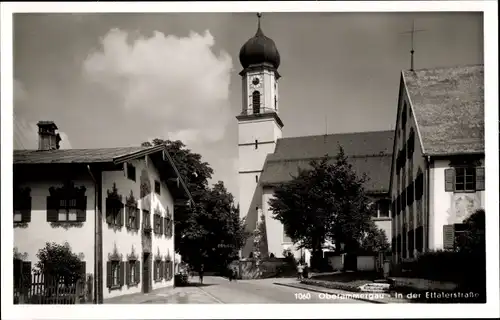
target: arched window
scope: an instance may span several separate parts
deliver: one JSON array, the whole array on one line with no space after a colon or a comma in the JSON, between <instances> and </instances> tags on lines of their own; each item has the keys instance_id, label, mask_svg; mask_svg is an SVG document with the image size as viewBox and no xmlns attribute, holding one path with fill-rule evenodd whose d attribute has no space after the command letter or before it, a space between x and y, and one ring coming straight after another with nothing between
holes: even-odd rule
<instances>
[{"instance_id":1,"label":"arched window","mask_svg":"<svg viewBox=\"0 0 500 320\"><path fill-rule=\"evenodd\" d=\"M252 99L253 113L256 114L260 113L260 92L258 91L254 91L252 94Z\"/></svg>"}]
</instances>

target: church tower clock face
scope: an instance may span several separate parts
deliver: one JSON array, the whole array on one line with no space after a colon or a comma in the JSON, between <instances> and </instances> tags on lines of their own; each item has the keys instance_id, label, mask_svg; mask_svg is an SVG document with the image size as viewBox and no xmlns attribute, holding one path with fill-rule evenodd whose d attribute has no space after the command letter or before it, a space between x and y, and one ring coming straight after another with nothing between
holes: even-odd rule
<instances>
[{"instance_id":1,"label":"church tower clock face","mask_svg":"<svg viewBox=\"0 0 500 320\"><path fill-rule=\"evenodd\" d=\"M253 88L257 88L261 86L262 82L262 80L260 76L259 75L255 75L250 78L251 87Z\"/></svg>"}]
</instances>

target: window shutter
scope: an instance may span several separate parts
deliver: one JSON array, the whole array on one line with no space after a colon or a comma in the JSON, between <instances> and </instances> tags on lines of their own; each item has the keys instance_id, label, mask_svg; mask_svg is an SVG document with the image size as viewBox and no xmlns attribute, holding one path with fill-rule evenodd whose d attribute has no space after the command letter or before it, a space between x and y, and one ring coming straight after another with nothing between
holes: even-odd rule
<instances>
[{"instance_id":1,"label":"window shutter","mask_svg":"<svg viewBox=\"0 0 500 320\"><path fill-rule=\"evenodd\" d=\"M124 208L125 212L125 224L126 228L130 228L131 227L130 224L129 220L130 216L130 208L129 206L125 206Z\"/></svg>"},{"instance_id":2,"label":"window shutter","mask_svg":"<svg viewBox=\"0 0 500 320\"><path fill-rule=\"evenodd\" d=\"M124 281L125 275L125 262L121 261L120 264L119 273L120 275L120 286L122 286L126 283Z\"/></svg>"},{"instance_id":3,"label":"window shutter","mask_svg":"<svg viewBox=\"0 0 500 320\"><path fill-rule=\"evenodd\" d=\"M112 263L111 261L107 261L106 266L106 271L107 276L106 278L107 286L109 289L112 285Z\"/></svg>"},{"instance_id":4,"label":"window shutter","mask_svg":"<svg viewBox=\"0 0 500 320\"><path fill-rule=\"evenodd\" d=\"M155 260L153 264L154 268L153 266L153 277L154 281L157 281L157 261Z\"/></svg>"},{"instance_id":5,"label":"window shutter","mask_svg":"<svg viewBox=\"0 0 500 320\"><path fill-rule=\"evenodd\" d=\"M455 241L454 232L454 225L444 225L443 228L443 248L446 249L454 249L454 239Z\"/></svg>"},{"instance_id":6,"label":"window shutter","mask_svg":"<svg viewBox=\"0 0 500 320\"><path fill-rule=\"evenodd\" d=\"M485 168L483 167L479 167L477 168L476 169L476 191L484 191L485 189Z\"/></svg>"},{"instance_id":7,"label":"window shutter","mask_svg":"<svg viewBox=\"0 0 500 320\"><path fill-rule=\"evenodd\" d=\"M160 223L159 234L162 235L164 234L164 218L160 216L158 218Z\"/></svg>"},{"instance_id":8,"label":"window shutter","mask_svg":"<svg viewBox=\"0 0 500 320\"><path fill-rule=\"evenodd\" d=\"M77 221L80 222L85 222L86 220L86 214L87 202L87 198L86 196L82 196L82 197L77 198Z\"/></svg>"},{"instance_id":9,"label":"window shutter","mask_svg":"<svg viewBox=\"0 0 500 320\"><path fill-rule=\"evenodd\" d=\"M31 203L32 199L31 197L27 197L25 198L25 202L23 205L23 209L21 212L22 218L22 222L31 222Z\"/></svg>"},{"instance_id":10,"label":"window shutter","mask_svg":"<svg viewBox=\"0 0 500 320\"><path fill-rule=\"evenodd\" d=\"M173 277L173 261L169 261L168 264L169 275L169 279L167 280L171 280Z\"/></svg>"},{"instance_id":11,"label":"window shutter","mask_svg":"<svg viewBox=\"0 0 500 320\"><path fill-rule=\"evenodd\" d=\"M113 206L112 200L110 198L106 198L106 209L105 207L106 213L106 220L107 224L111 225L113 222L113 218L112 214Z\"/></svg>"},{"instance_id":12,"label":"window shutter","mask_svg":"<svg viewBox=\"0 0 500 320\"><path fill-rule=\"evenodd\" d=\"M136 208L134 208L134 210L136 217L135 222L136 220L136 227L135 225L136 230L139 230L140 228L140 224L141 216L139 210Z\"/></svg>"},{"instance_id":13,"label":"window shutter","mask_svg":"<svg viewBox=\"0 0 500 320\"><path fill-rule=\"evenodd\" d=\"M445 169L445 191L447 192L451 192L455 191L455 185L454 181L455 177L455 170L452 168L448 168L450 169Z\"/></svg>"},{"instance_id":14,"label":"window shutter","mask_svg":"<svg viewBox=\"0 0 500 320\"><path fill-rule=\"evenodd\" d=\"M165 263L164 261L160 261L160 280L164 279L165 277L165 271L164 273L165 269L164 271L165 267Z\"/></svg>"},{"instance_id":15,"label":"window shutter","mask_svg":"<svg viewBox=\"0 0 500 320\"><path fill-rule=\"evenodd\" d=\"M140 281L140 273L141 275L140 268L140 262L139 260L135 262L135 269L136 267L135 272L135 283L139 283Z\"/></svg>"},{"instance_id":16,"label":"window shutter","mask_svg":"<svg viewBox=\"0 0 500 320\"><path fill-rule=\"evenodd\" d=\"M86 263L85 261L81 261L80 270L80 274L83 280L84 279L85 281L86 275Z\"/></svg>"},{"instance_id":17,"label":"window shutter","mask_svg":"<svg viewBox=\"0 0 500 320\"><path fill-rule=\"evenodd\" d=\"M118 212L118 227L122 227L124 224L124 211L123 207L119 207Z\"/></svg>"},{"instance_id":18,"label":"window shutter","mask_svg":"<svg viewBox=\"0 0 500 320\"><path fill-rule=\"evenodd\" d=\"M57 198L56 198L52 196L48 196L47 199L47 222L56 222L58 221L57 202Z\"/></svg>"},{"instance_id":19,"label":"window shutter","mask_svg":"<svg viewBox=\"0 0 500 320\"><path fill-rule=\"evenodd\" d=\"M173 231L173 220L171 218L167 218L168 222L167 220L168 227L167 225L168 230L166 231L168 231L168 235L166 235L170 238L172 237Z\"/></svg>"},{"instance_id":20,"label":"window shutter","mask_svg":"<svg viewBox=\"0 0 500 320\"><path fill-rule=\"evenodd\" d=\"M168 280L166 281L170 280L170 273L168 267L169 261L165 261L165 265L163 266L165 271L165 280Z\"/></svg>"},{"instance_id":21,"label":"window shutter","mask_svg":"<svg viewBox=\"0 0 500 320\"><path fill-rule=\"evenodd\" d=\"M129 287L130 283L131 285L130 280L130 276L131 272L130 270L131 264L130 266L130 261L126 261L125 263L126 269L126 283Z\"/></svg>"}]
</instances>

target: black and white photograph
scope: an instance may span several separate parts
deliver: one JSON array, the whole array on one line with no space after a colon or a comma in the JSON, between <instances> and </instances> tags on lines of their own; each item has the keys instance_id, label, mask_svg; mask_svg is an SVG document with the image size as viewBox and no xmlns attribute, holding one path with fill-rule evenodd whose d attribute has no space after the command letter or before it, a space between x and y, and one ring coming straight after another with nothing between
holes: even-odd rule
<instances>
[{"instance_id":1,"label":"black and white photograph","mask_svg":"<svg viewBox=\"0 0 500 320\"><path fill-rule=\"evenodd\" d=\"M2 4L2 305L12 318L97 318L117 310L113 317L170 318L245 317L373 317L417 317L498 315L499 243L497 18L485 12L498 4L486 1L451 1L445 6L434 0L419 9L417 2L366 3L365 9L351 1L321 6L319 1L281 7L279 2L228 3L218 2L165 4L87 3L60 5Z\"/></svg>"}]
</instances>

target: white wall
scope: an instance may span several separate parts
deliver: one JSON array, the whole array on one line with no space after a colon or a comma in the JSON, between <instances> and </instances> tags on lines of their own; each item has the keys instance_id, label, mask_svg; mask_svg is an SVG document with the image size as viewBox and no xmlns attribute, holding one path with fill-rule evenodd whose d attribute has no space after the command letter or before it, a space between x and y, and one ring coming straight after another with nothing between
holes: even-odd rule
<instances>
[{"instance_id":1,"label":"white wall","mask_svg":"<svg viewBox=\"0 0 500 320\"><path fill-rule=\"evenodd\" d=\"M357 270L360 271L374 271L375 269L375 257L373 256L357 256Z\"/></svg>"},{"instance_id":2,"label":"white wall","mask_svg":"<svg viewBox=\"0 0 500 320\"><path fill-rule=\"evenodd\" d=\"M329 264L333 269L335 271L342 271L344 267L343 262L343 256L341 255L337 255L335 256L330 256L328 259Z\"/></svg>"},{"instance_id":3,"label":"white wall","mask_svg":"<svg viewBox=\"0 0 500 320\"><path fill-rule=\"evenodd\" d=\"M484 208L484 191L478 191L470 193L448 192L445 191L445 170L449 168L449 160L437 160L433 162L432 176L433 178L433 193L431 198L433 211L432 214L432 227L431 231L432 235L431 249L443 249L443 225L461 223L477 209ZM481 165L485 165L483 159Z\"/></svg>"},{"instance_id":4,"label":"white wall","mask_svg":"<svg viewBox=\"0 0 500 320\"><path fill-rule=\"evenodd\" d=\"M54 178L49 180L45 179L41 180L26 181L19 185L21 187L29 187L31 190L32 207L31 214L31 221L22 226L14 226L14 249L22 256L24 261L31 261L33 268L38 261L37 254L39 249L45 247L45 242L54 242L58 244L64 244L64 242L68 242L73 252L79 255L86 263L86 273L94 274L94 254L95 236L94 232L95 218L95 190L94 183L90 177L81 176L73 180L75 187L85 186L86 190L85 195L87 199L86 221L81 223L81 225L67 228L60 226L53 226L52 222L47 222L46 202L49 195L49 188L52 187L58 188L63 186L64 177L57 178L58 172L44 172Z\"/></svg>"},{"instance_id":5,"label":"white wall","mask_svg":"<svg viewBox=\"0 0 500 320\"><path fill-rule=\"evenodd\" d=\"M262 210L265 216L266 230L268 246L269 253L273 253L277 257L283 257L282 253L284 249L282 240L283 228L281 222L273 218L273 214L269 207L268 201L273 197L273 188L266 188L263 190L262 201Z\"/></svg>"},{"instance_id":6,"label":"white wall","mask_svg":"<svg viewBox=\"0 0 500 320\"><path fill-rule=\"evenodd\" d=\"M264 165L265 160L267 155L274 152L276 144L274 143L266 143L262 144L259 144L256 150L254 144L250 145L243 145L239 146L239 153L238 151L240 161L239 168L239 172L262 170ZM269 139L273 142L272 138Z\"/></svg>"},{"instance_id":7,"label":"white wall","mask_svg":"<svg viewBox=\"0 0 500 320\"><path fill-rule=\"evenodd\" d=\"M142 270L144 262L142 258L143 251L141 238L143 217L142 212L143 204L147 199L140 199L140 187L141 175L144 168L147 171L151 185L151 208L150 212L151 220L151 226L154 227L153 220L153 215L158 207L164 217L168 206L174 220L174 214L173 199L165 184L161 182L160 197L154 191L154 180L159 180L159 174L152 161L148 159L148 167L144 159L136 160L129 162L136 167L136 181L129 180L125 175L124 171L111 171L103 172L102 176L103 192L102 196L103 210L103 275L104 299L125 294L141 292L142 288ZM112 190L113 183L115 183L124 204L131 191L139 204L141 225L139 232L135 231L130 231L124 226L119 230L109 227L106 221L106 210L105 206L107 194L107 190ZM127 287L125 284L121 289L111 290L106 287L107 281L106 263L108 260L108 254L112 254L116 244L119 253L123 255L123 261L126 261L127 254L131 254L133 245L136 254L139 258L141 262L141 274L140 283L136 286ZM152 242L152 268L154 265L154 260L159 251L165 261L165 255L170 254L171 260L174 261L174 237L169 239L164 235L155 235L153 231L151 232ZM151 289L155 289L161 287L173 286L173 280L156 282L153 279L153 270L151 270Z\"/></svg>"}]
</instances>

